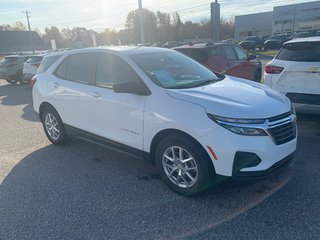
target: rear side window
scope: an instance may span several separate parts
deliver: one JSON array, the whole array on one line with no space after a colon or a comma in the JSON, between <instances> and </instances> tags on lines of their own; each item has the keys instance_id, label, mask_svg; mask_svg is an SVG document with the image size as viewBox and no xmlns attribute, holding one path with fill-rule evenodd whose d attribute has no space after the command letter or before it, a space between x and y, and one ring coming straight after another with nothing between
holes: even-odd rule
<instances>
[{"instance_id":1,"label":"rear side window","mask_svg":"<svg viewBox=\"0 0 320 240\"><path fill-rule=\"evenodd\" d=\"M207 51L207 56L210 57L220 57L222 55L220 49L221 48L215 47L213 48L208 48Z\"/></svg>"},{"instance_id":2,"label":"rear side window","mask_svg":"<svg viewBox=\"0 0 320 240\"><path fill-rule=\"evenodd\" d=\"M320 62L320 42L301 42L297 43L289 43L284 45L280 50L276 57L276 59L289 61L312 62Z\"/></svg>"},{"instance_id":3,"label":"rear side window","mask_svg":"<svg viewBox=\"0 0 320 240\"><path fill-rule=\"evenodd\" d=\"M191 49L176 49L180 52L186 55L199 62L205 62L207 59L205 52L205 50L203 49L189 48Z\"/></svg>"},{"instance_id":4,"label":"rear side window","mask_svg":"<svg viewBox=\"0 0 320 240\"><path fill-rule=\"evenodd\" d=\"M61 56L62 55L54 55L56 56L52 56L44 58L39 67L37 73L43 73L57 61ZM27 63L29 61L28 59Z\"/></svg>"},{"instance_id":5,"label":"rear side window","mask_svg":"<svg viewBox=\"0 0 320 240\"><path fill-rule=\"evenodd\" d=\"M94 70L96 59L96 54L94 53L80 53L78 54L74 54L68 57L60 64L55 73L57 76L63 79L82 83L92 83Z\"/></svg>"}]
</instances>

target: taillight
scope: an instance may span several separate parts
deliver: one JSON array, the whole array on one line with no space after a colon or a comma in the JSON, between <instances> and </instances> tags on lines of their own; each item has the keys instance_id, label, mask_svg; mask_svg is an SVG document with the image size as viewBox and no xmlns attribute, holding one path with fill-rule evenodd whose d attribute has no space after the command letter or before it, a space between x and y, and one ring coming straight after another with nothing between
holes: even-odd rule
<instances>
[{"instance_id":1,"label":"taillight","mask_svg":"<svg viewBox=\"0 0 320 240\"><path fill-rule=\"evenodd\" d=\"M265 72L271 74L278 74L282 72L284 68L282 67L272 65L268 65L268 63L265 67Z\"/></svg>"},{"instance_id":2,"label":"taillight","mask_svg":"<svg viewBox=\"0 0 320 240\"><path fill-rule=\"evenodd\" d=\"M36 76L34 76L31 80L31 86L33 87L36 82Z\"/></svg>"}]
</instances>

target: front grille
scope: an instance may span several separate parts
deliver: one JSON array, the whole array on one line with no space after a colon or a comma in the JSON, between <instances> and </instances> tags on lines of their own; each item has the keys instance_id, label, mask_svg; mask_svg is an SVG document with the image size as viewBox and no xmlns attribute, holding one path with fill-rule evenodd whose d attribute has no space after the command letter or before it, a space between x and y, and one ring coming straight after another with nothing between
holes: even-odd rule
<instances>
[{"instance_id":1,"label":"front grille","mask_svg":"<svg viewBox=\"0 0 320 240\"><path fill-rule=\"evenodd\" d=\"M290 112L286 112L286 113L281 114L274 117L272 117L268 119L269 121L269 122L273 123L271 122L277 121L288 117L292 114Z\"/></svg>"},{"instance_id":2,"label":"front grille","mask_svg":"<svg viewBox=\"0 0 320 240\"><path fill-rule=\"evenodd\" d=\"M296 138L296 123L294 122L290 122L284 124L269 128L268 127L268 131L270 135L273 139L277 146L288 142Z\"/></svg>"}]
</instances>

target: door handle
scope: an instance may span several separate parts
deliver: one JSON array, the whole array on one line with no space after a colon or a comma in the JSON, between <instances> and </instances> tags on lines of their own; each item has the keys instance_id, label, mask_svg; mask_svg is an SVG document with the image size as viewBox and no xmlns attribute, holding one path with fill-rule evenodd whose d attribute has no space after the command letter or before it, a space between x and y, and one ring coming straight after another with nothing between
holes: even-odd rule
<instances>
[{"instance_id":1,"label":"door handle","mask_svg":"<svg viewBox=\"0 0 320 240\"><path fill-rule=\"evenodd\" d=\"M53 83L51 84L54 88L58 88L59 86L59 84L57 83Z\"/></svg>"},{"instance_id":2,"label":"door handle","mask_svg":"<svg viewBox=\"0 0 320 240\"><path fill-rule=\"evenodd\" d=\"M101 94L98 92L89 92L89 95L95 98L97 98L101 97Z\"/></svg>"}]
</instances>

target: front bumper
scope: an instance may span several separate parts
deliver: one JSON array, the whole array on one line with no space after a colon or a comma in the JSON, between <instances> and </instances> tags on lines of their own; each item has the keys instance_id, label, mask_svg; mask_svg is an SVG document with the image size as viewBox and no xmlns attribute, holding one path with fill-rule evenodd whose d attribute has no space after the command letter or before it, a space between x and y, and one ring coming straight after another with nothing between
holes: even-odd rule
<instances>
[{"instance_id":1,"label":"front bumper","mask_svg":"<svg viewBox=\"0 0 320 240\"><path fill-rule=\"evenodd\" d=\"M259 179L267 177L276 173L280 171L290 164L293 160L294 158L295 152L293 152L279 161L277 162L267 169L266 170L258 171L242 172L241 169L233 172L232 178L237 180L238 179L242 180L243 179Z\"/></svg>"},{"instance_id":2,"label":"front bumper","mask_svg":"<svg viewBox=\"0 0 320 240\"><path fill-rule=\"evenodd\" d=\"M277 145L270 136L245 136L236 134L214 123L215 126L213 130L198 140L206 150L211 159L217 174L229 177L234 176L248 176L265 175L276 170L276 166L280 166L282 162L287 162L283 159L291 158L291 154L295 152L297 143L297 135L292 140ZM259 161L247 162L239 166L237 160L237 153L247 153L260 159ZM215 152L216 160L212 155L211 150L207 147L209 147Z\"/></svg>"}]
</instances>

